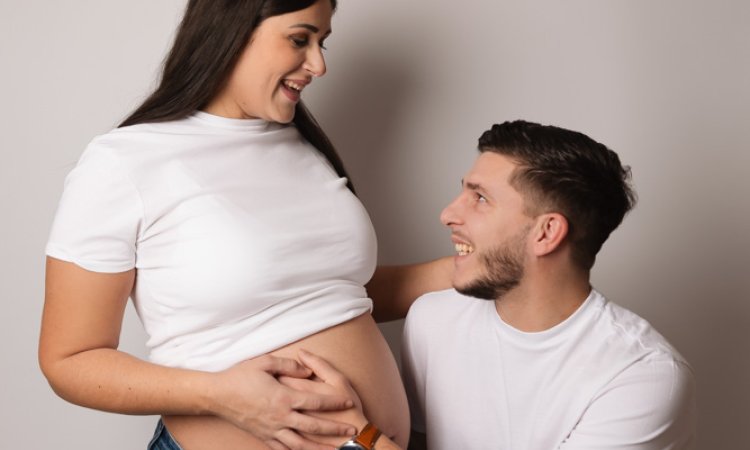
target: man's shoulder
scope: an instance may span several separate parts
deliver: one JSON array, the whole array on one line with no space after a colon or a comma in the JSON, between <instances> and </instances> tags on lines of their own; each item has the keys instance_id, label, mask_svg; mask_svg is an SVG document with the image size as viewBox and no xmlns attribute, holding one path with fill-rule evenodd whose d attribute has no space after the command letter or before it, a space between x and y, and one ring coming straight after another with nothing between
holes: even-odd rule
<instances>
[{"instance_id":1,"label":"man's shoulder","mask_svg":"<svg viewBox=\"0 0 750 450\"><path fill-rule=\"evenodd\" d=\"M445 330L445 327L452 327L456 325L459 317L474 317L478 314L483 315L486 310L487 301L463 295L459 293L454 289L431 292L420 297L413 303L408 312L406 319L406 326L412 329L426 329Z\"/></svg>"},{"instance_id":2,"label":"man's shoulder","mask_svg":"<svg viewBox=\"0 0 750 450\"><path fill-rule=\"evenodd\" d=\"M597 322L597 328L609 334L608 343L616 347L620 347L623 352L643 355L647 359L652 361L661 359L667 362L675 362L687 365L686 360L668 340L647 320L629 309L623 306L608 300L599 294L602 300L597 305L600 310Z\"/></svg>"},{"instance_id":3,"label":"man's shoulder","mask_svg":"<svg viewBox=\"0 0 750 450\"><path fill-rule=\"evenodd\" d=\"M598 357L590 361L588 373L580 380L592 389L587 400L588 406L566 441L572 447L598 448L648 438L657 448L689 448L694 438L695 416L695 381L692 369L683 357L648 321L626 308L602 298L596 302L594 328L590 329L589 339L582 349L588 352L594 350Z\"/></svg>"},{"instance_id":4,"label":"man's shoulder","mask_svg":"<svg viewBox=\"0 0 750 450\"><path fill-rule=\"evenodd\" d=\"M450 314L458 310L465 310L476 306L486 301L464 295L451 288L446 290L431 292L420 296L413 304L408 312L408 316L416 317L421 315L428 314L433 317L436 314Z\"/></svg>"}]
</instances>

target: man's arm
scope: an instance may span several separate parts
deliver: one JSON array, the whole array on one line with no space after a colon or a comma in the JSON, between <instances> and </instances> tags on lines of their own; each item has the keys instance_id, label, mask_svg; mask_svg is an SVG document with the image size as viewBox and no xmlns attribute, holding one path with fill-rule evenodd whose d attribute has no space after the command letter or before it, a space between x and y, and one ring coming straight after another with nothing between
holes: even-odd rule
<instances>
[{"instance_id":1,"label":"man's arm","mask_svg":"<svg viewBox=\"0 0 750 450\"><path fill-rule=\"evenodd\" d=\"M404 318L412 303L420 296L429 292L451 288L453 269L454 265L452 257L444 257L439 259L423 263L397 266L379 266L366 286L368 294L373 300L374 306L373 315L377 322L382 322Z\"/></svg>"},{"instance_id":2,"label":"man's arm","mask_svg":"<svg viewBox=\"0 0 750 450\"><path fill-rule=\"evenodd\" d=\"M559 450L582 450L587 449L616 450L661 450L667 448L677 450L694 449L696 445L695 436L696 417L695 386L692 370L685 363L669 361L641 361L619 375L594 399L566 440L560 445Z\"/></svg>"}]
</instances>

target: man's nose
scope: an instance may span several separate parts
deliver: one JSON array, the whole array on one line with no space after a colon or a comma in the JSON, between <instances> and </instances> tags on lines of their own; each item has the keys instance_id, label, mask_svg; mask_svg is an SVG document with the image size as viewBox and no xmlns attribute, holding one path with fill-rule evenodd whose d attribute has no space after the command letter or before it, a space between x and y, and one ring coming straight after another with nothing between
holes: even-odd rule
<instances>
[{"instance_id":1,"label":"man's nose","mask_svg":"<svg viewBox=\"0 0 750 450\"><path fill-rule=\"evenodd\" d=\"M457 224L460 222L459 217L459 203L462 196L458 196L448 205L443 209L440 215L440 219L442 224L449 226Z\"/></svg>"}]
</instances>

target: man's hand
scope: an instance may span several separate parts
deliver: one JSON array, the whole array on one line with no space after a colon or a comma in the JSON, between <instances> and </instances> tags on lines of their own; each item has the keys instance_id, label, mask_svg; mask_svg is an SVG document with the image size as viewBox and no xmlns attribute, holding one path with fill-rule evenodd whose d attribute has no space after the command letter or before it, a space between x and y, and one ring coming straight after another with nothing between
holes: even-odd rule
<instances>
[{"instance_id":1,"label":"man's hand","mask_svg":"<svg viewBox=\"0 0 750 450\"><path fill-rule=\"evenodd\" d=\"M356 427L356 431L345 437L348 438L360 431L368 422L363 413L361 401L346 377L322 358L304 350L300 350L299 358L302 363L313 371L311 378L305 379L290 377L280 377L279 382L295 390L326 396L344 396L352 400L353 406L347 409L334 412L304 411L310 415L320 418L324 418L346 423ZM321 439L321 436L312 436L306 435L308 438L334 445L338 445L346 441L339 436L333 436Z\"/></svg>"},{"instance_id":2,"label":"man's hand","mask_svg":"<svg viewBox=\"0 0 750 450\"><path fill-rule=\"evenodd\" d=\"M361 402L356 392L352 387L347 378L322 358L301 349L299 355L300 361L306 366L312 370L313 374L309 379L303 379L291 377L280 377L279 382L295 390L333 396L342 395L349 396L355 405L346 410L323 412L309 412L312 416L330 418L354 425L357 432L361 431L369 421L364 415ZM325 437L321 436L305 436L310 439L335 446L340 445L356 433L352 433L345 440L338 436ZM403 450L386 435L381 435L376 445L379 450Z\"/></svg>"},{"instance_id":3,"label":"man's hand","mask_svg":"<svg viewBox=\"0 0 750 450\"><path fill-rule=\"evenodd\" d=\"M318 390L312 389L296 389L292 380L313 383L305 378L313 376L313 371L294 360L267 355L245 361L215 375L210 401L212 412L254 435L275 450L330 450L331 446L316 443L301 435L309 437L320 435L337 436L340 441L356 432L353 426L308 413L315 412L349 410L356 404L345 389ZM286 381L280 383L279 378Z\"/></svg>"}]
</instances>

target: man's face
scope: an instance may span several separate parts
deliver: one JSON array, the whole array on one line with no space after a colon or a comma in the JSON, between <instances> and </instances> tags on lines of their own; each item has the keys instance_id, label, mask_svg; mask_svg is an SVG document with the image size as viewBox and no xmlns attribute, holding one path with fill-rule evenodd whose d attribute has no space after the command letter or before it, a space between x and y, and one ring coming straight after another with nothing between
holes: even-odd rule
<instances>
[{"instance_id":1,"label":"man's face","mask_svg":"<svg viewBox=\"0 0 750 450\"><path fill-rule=\"evenodd\" d=\"M508 180L517 165L505 156L491 152L484 152L477 159L474 165L462 182L462 190L458 197L442 211L441 221L452 230L451 236L458 254L455 258L453 285L459 292L476 297L494 300L499 298L519 284L523 277L528 245L528 235L534 220L524 213L524 202L521 194L510 185Z\"/></svg>"}]
</instances>

